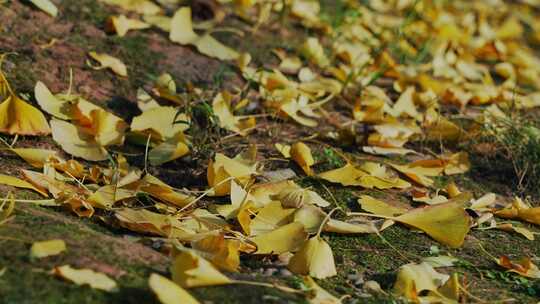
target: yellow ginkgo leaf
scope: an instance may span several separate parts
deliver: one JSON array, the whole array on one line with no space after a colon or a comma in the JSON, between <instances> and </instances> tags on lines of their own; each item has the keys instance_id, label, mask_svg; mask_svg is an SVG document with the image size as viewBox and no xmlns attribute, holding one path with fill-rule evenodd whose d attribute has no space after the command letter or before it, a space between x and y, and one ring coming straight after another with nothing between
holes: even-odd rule
<instances>
[{"instance_id":1,"label":"yellow ginkgo leaf","mask_svg":"<svg viewBox=\"0 0 540 304\"><path fill-rule=\"evenodd\" d=\"M141 14L145 14L152 15L161 13L161 8L156 4L149 0L99 0L102 2L111 5L115 5L120 7L126 10L132 11Z\"/></svg>"},{"instance_id":2,"label":"yellow ginkgo leaf","mask_svg":"<svg viewBox=\"0 0 540 304\"><path fill-rule=\"evenodd\" d=\"M112 16L107 19L107 23L106 28L108 32L117 32L118 36L122 37L126 35L128 31L133 30L137 30L149 28L151 24L148 24L139 20L135 19L128 18L124 15L117 16Z\"/></svg>"},{"instance_id":3,"label":"yellow ginkgo leaf","mask_svg":"<svg viewBox=\"0 0 540 304\"><path fill-rule=\"evenodd\" d=\"M242 206L242 204L247 203L251 198L247 191L245 190L239 185L235 181L231 181L231 185L230 198L231 204L220 205L216 206L217 213L227 219L233 218L237 215L239 210Z\"/></svg>"},{"instance_id":4,"label":"yellow ginkgo leaf","mask_svg":"<svg viewBox=\"0 0 540 304\"><path fill-rule=\"evenodd\" d=\"M293 144L290 151L291 158L303 169L305 173L309 176L313 175L313 170L312 172L311 166L315 164L310 148L305 144L301 142L296 142L298 143Z\"/></svg>"},{"instance_id":5,"label":"yellow ginkgo leaf","mask_svg":"<svg viewBox=\"0 0 540 304\"><path fill-rule=\"evenodd\" d=\"M450 278L448 275L437 272L431 265L425 262L419 264L411 263L401 266L398 272L397 279L394 285L393 289L395 293L408 299L413 301L418 300L419 293L423 291L436 291L441 286Z\"/></svg>"},{"instance_id":6,"label":"yellow ginkgo leaf","mask_svg":"<svg viewBox=\"0 0 540 304\"><path fill-rule=\"evenodd\" d=\"M58 13L58 10L56 6L49 0L30 0L34 5L40 9L53 17L56 17Z\"/></svg>"},{"instance_id":7,"label":"yellow ginkgo leaf","mask_svg":"<svg viewBox=\"0 0 540 304\"><path fill-rule=\"evenodd\" d=\"M16 96L12 94L5 99L0 105L0 133L27 135L47 135L51 133L51 130L42 112Z\"/></svg>"},{"instance_id":8,"label":"yellow ginkgo leaf","mask_svg":"<svg viewBox=\"0 0 540 304\"><path fill-rule=\"evenodd\" d=\"M307 234L302 223L294 222L283 226L268 233L259 235L251 239L257 246L257 250L254 254L279 254L290 251L293 251L299 248L307 238Z\"/></svg>"},{"instance_id":9,"label":"yellow ginkgo leaf","mask_svg":"<svg viewBox=\"0 0 540 304\"><path fill-rule=\"evenodd\" d=\"M190 44L198 39L198 35L194 32L192 24L191 9L190 7L183 7L178 9L175 13L171 23L170 40L182 44Z\"/></svg>"},{"instance_id":10,"label":"yellow ginkgo leaf","mask_svg":"<svg viewBox=\"0 0 540 304\"><path fill-rule=\"evenodd\" d=\"M13 176L3 175L5 174L0 174L0 184L2 184L20 188L30 189L35 191L46 197L48 197L48 196L47 192L42 189L36 187L30 183L26 181Z\"/></svg>"},{"instance_id":11,"label":"yellow ginkgo leaf","mask_svg":"<svg viewBox=\"0 0 540 304\"><path fill-rule=\"evenodd\" d=\"M239 58L239 53L227 46L226 46L216 39L209 34L204 34L195 41L193 43L199 52L208 56L211 57L217 58L221 60L235 60ZM174 16L173 19L174 22Z\"/></svg>"},{"instance_id":12,"label":"yellow ginkgo leaf","mask_svg":"<svg viewBox=\"0 0 540 304\"><path fill-rule=\"evenodd\" d=\"M321 287L309 276L306 276L303 278L303 282L305 285L311 292L307 299L310 304L342 304L341 300L337 298Z\"/></svg>"},{"instance_id":13,"label":"yellow ginkgo leaf","mask_svg":"<svg viewBox=\"0 0 540 304\"><path fill-rule=\"evenodd\" d=\"M10 217L13 212L15 208L15 200L13 195L10 191L7 196L8 197L4 198L0 204L0 225L6 221Z\"/></svg>"},{"instance_id":14,"label":"yellow ginkgo leaf","mask_svg":"<svg viewBox=\"0 0 540 304\"><path fill-rule=\"evenodd\" d=\"M29 148L11 148L10 150L26 161L28 163L34 167L39 168L43 168L44 164L50 160L55 159L59 160L60 159L58 155L57 151L45 149Z\"/></svg>"},{"instance_id":15,"label":"yellow ginkgo leaf","mask_svg":"<svg viewBox=\"0 0 540 304\"><path fill-rule=\"evenodd\" d=\"M55 96L50 91L44 83L40 81L38 81L35 86L34 91L35 98L40 107L45 111L50 114L58 118L66 120L72 118L71 111L71 104L66 102L66 100L62 100Z\"/></svg>"},{"instance_id":16,"label":"yellow ginkgo leaf","mask_svg":"<svg viewBox=\"0 0 540 304\"><path fill-rule=\"evenodd\" d=\"M327 215L322 209L316 206L312 205L305 205L295 211L294 216L294 222L298 222L303 224L305 229L308 233L313 234L317 233L324 221Z\"/></svg>"},{"instance_id":17,"label":"yellow ginkgo leaf","mask_svg":"<svg viewBox=\"0 0 540 304\"><path fill-rule=\"evenodd\" d=\"M537 265L533 264L530 258L525 257L515 262L510 260L507 256L502 256L496 260L497 264L504 268L508 269L509 272L513 272L529 278L540 279L540 270Z\"/></svg>"},{"instance_id":18,"label":"yellow ginkgo leaf","mask_svg":"<svg viewBox=\"0 0 540 304\"><path fill-rule=\"evenodd\" d=\"M87 198L88 202L92 204L92 206L99 208L106 209L112 208L115 203L126 199L131 198L136 196L136 192L118 187L115 185L105 185L96 190L96 191Z\"/></svg>"},{"instance_id":19,"label":"yellow ginkgo leaf","mask_svg":"<svg viewBox=\"0 0 540 304\"><path fill-rule=\"evenodd\" d=\"M185 288L205 286L211 286L229 284L233 282L230 279L221 273L209 262L195 253L195 251L188 249L182 249L176 256L171 267L172 278L174 282Z\"/></svg>"},{"instance_id":20,"label":"yellow ginkgo leaf","mask_svg":"<svg viewBox=\"0 0 540 304\"><path fill-rule=\"evenodd\" d=\"M314 112L314 109L318 108L327 101L325 100L319 102L309 103L309 100L307 96L302 95L296 99L290 99L285 101L280 104L279 109L281 112L295 121L305 126L314 127L318 125L317 120L313 119L320 116Z\"/></svg>"},{"instance_id":21,"label":"yellow ginkgo leaf","mask_svg":"<svg viewBox=\"0 0 540 304\"><path fill-rule=\"evenodd\" d=\"M297 274L306 275L319 279L330 277L337 275L337 272L335 267L333 254L329 245L318 236L314 236L305 242L299 250L290 260L288 265L288 269Z\"/></svg>"},{"instance_id":22,"label":"yellow ginkgo leaf","mask_svg":"<svg viewBox=\"0 0 540 304\"><path fill-rule=\"evenodd\" d=\"M394 105L392 111L396 118L405 114L410 117L419 120L421 119L421 115L417 110L414 101L414 96L415 90L413 86L410 86L404 91Z\"/></svg>"},{"instance_id":23,"label":"yellow ginkgo leaf","mask_svg":"<svg viewBox=\"0 0 540 304\"><path fill-rule=\"evenodd\" d=\"M174 188L168 185L159 179L154 176L150 174L145 174L138 186L140 191L147 193L156 198L165 202L178 206L182 207L190 203L193 199L193 197L174 190Z\"/></svg>"},{"instance_id":24,"label":"yellow ginkgo leaf","mask_svg":"<svg viewBox=\"0 0 540 304\"><path fill-rule=\"evenodd\" d=\"M361 206L363 210L379 215L391 216L400 215L409 211L406 208L390 204L367 195L362 195L358 201Z\"/></svg>"},{"instance_id":25,"label":"yellow ginkgo leaf","mask_svg":"<svg viewBox=\"0 0 540 304\"><path fill-rule=\"evenodd\" d=\"M89 269L75 269L68 265L64 265L62 266L54 268L54 274L58 276L74 283L78 285L88 285L93 288L111 292L116 290L117 286L116 282L103 273L99 273Z\"/></svg>"},{"instance_id":26,"label":"yellow ginkgo leaf","mask_svg":"<svg viewBox=\"0 0 540 304\"><path fill-rule=\"evenodd\" d=\"M198 301L185 290L178 285L172 281L156 273L152 273L149 278L149 285L150 289L154 292L159 300L163 304L177 304L181 303L190 304L197 304L201 303Z\"/></svg>"},{"instance_id":27,"label":"yellow ginkgo leaf","mask_svg":"<svg viewBox=\"0 0 540 304\"><path fill-rule=\"evenodd\" d=\"M326 207L330 206L330 202L329 202L324 199L318 194L312 190L304 189L300 187L293 184L289 187L282 190L276 195L271 197L280 201L284 207L291 208L300 208L305 204L309 204L316 205L320 207Z\"/></svg>"},{"instance_id":28,"label":"yellow ginkgo leaf","mask_svg":"<svg viewBox=\"0 0 540 304\"><path fill-rule=\"evenodd\" d=\"M228 92L220 92L214 99L212 105L213 111L215 115L219 118L219 123L222 128L235 132L243 136L246 134L246 129L251 128L255 126L255 120L253 117L249 118L243 118L235 116L232 111L230 104L232 97Z\"/></svg>"},{"instance_id":29,"label":"yellow ginkgo leaf","mask_svg":"<svg viewBox=\"0 0 540 304\"><path fill-rule=\"evenodd\" d=\"M30 256L34 258L41 258L49 256L57 255L66 250L66 245L64 241L58 239L56 240L52 240L36 242L32 244L30 251Z\"/></svg>"},{"instance_id":30,"label":"yellow ginkgo leaf","mask_svg":"<svg viewBox=\"0 0 540 304\"><path fill-rule=\"evenodd\" d=\"M152 165L160 165L167 162L174 160L183 156L189 153L189 149L187 141L183 133L181 132L176 136L169 139L159 144L150 150L148 154L148 159Z\"/></svg>"},{"instance_id":31,"label":"yellow ginkgo leaf","mask_svg":"<svg viewBox=\"0 0 540 304\"><path fill-rule=\"evenodd\" d=\"M204 34L200 36L194 32L193 27L190 7L181 7L175 13L171 21L171 29L169 37L171 41L184 45L193 45L202 53L208 56L217 58L221 60L234 60L238 58L239 54L230 48L224 45L208 34Z\"/></svg>"},{"instance_id":32,"label":"yellow ginkgo leaf","mask_svg":"<svg viewBox=\"0 0 540 304\"><path fill-rule=\"evenodd\" d=\"M238 240L226 239L222 233L217 235L209 235L191 243L192 248L198 251L218 268L228 271L237 271L240 264L240 260L239 251L241 243Z\"/></svg>"},{"instance_id":33,"label":"yellow ginkgo leaf","mask_svg":"<svg viewBox=\"0 0 540 304\"><path fill-rule=\"evenodd\" d=\"M139 210L126 208L115 211L115 217L118 219L120 226L124 227L133 231L144 233L149 233L157 235L166 236L171 235L173 229L172 224L173 220L171 216L160 214L143 209Z\"/></svg>"},{"instance_id":34,"label":"yellow ginkgo leaf","mask_svg":"<svg viewBox=\"0 0 540 304\"><path fill-rule=\"evenodd\" d=\"M178 113L178 108L167 106L159 106L157 107L153 107L145 111L140 115L133 118L131 125L131 130L134 131L141 132L152 135L152 140L166 140L175 136L180 132L186 131L189 127L189 119L184 113Z\"/></svg>"},{"instance_id":35,"label":"yellow ginkgo leaf","mask_svg":"<svg viewBox=\"0 0 540 304\"><path fill-rule=\"evenodd\" d=\"M319 67L324 68L330 64L330 61L326 55L324 50L318 39L314 37L309 37L304 43L301 50L303 55L309 60L318 65Z\"/></svg>"},{"instance_id":36,"label":"yellow ginkgo leaf","mask_svg":"<svg viewBox=\"0 0 540 304\"><path fill-rule=\"evenodd\" d=\"M99 62L100 66L96 67L96 69L110 69L119 76L126 77L128 76L127 68L125 64L121 60L117 58L104 53L98 53L93 51L88 53L90 57Z\"/></svg>"},{"instance_id":37,"label":"yellow ginkgo leaf","mask_svg":"<svg viewBox=\"0 0 540 304\"><path fill-rule=\"evenodd\" d=\"M51 123L53 138L62 148L63 150L72 155L91 161L99 161L107 159L108 153L102 145L98 144L92 136L84 133L81 129L70 123L58 120L52 120Z\"/></svg>"},{"instance_id":38,"label":"yellow ginkgo leaf","mask_svg":"<svg viewBox=\"0 0 540 304\"><path fill-rule=\"evenodd\" d=\"M516 197L510 206L506 208L494 211L495 215L502 218L514 219L518 219L538 225L540 225L540 207L531 207L521 200L520 198Z\"/></svg>"},{"instance_id":39,"label":"yellow ginkgo leaf","mask_svg":"<svg viewBox=\"0 0 540 304\"><path fill-rule=\"evenodd\" d=\"M287 158L291 158L290 149L291 151L291 146L286 144L283 144L277 143L274 145L277 150L283 155L283 157Z\"/></svg>"},{"instance_id":40,"label":"yellow ginkgo leaf","mask_svg":"<svg viewBox=\"0 0 540 304\"><path fill-rule=\"evenodd\" d=\"M425 170L419 166L414 167L405 165L390 164L391 167L405 175L415 182L421 185L426 187L430 187L435 182L430 178L424 173L429 173L434 170ZM438 172L442 172L442 168L439 169Z\"/></svg>"},{"instance_id":41,"label":"yellow ginkgo leaf","mask_svg":"<svg viewBox=\"0 0 540 304\"><path fill-rule=\"evenodd\" d=\"M232 159L220 153L216 153L214 160L211 160L208 166L207 175L208 184L214 188L214 195L219 196L223 196L230 193L230 182L227 182L227 179L234 179L241 185L245 186L250 182L252 177L257 173L256 171L257 163L248 163L240 157L240 155Z\"/></svg>"},{"instance_id":42,"label":"yellow ginkgo leaf","mask_svg":"<svg viewBox=\"0 0 540 304\"><path fill-rule=\"evenodd\" d=\"M345 186L357 186L361 185L359 180L360 178L368 175L368 173L355 167L353 164L348 163L343 167L339 168L328 171L318 174L318 177L333 183L337 183L341 184Z\"/></svg>"},{"instance_id":43,"label":"yellow ginkgo leaf","mask_svg":"<svg viewBox=\"0 0 540 304\"><path fill-rule=\"evenodd\" d=\"M378 231L376 227L371 222L365 223L359 223L347 222L334 219L331 219L326 222L323 231L344 234L354 234L373 233L377 233Z\"/></svg>"},{"instance_id":44,"label":"yellow ginkgo leaf","mask_svg":"<svg viewBox=\"0 0 540 304\"><path fill-rule=\"evenodd\" d=\"M393 218L395 221L409 225L423 231L436 240L453 248L460 247L463 243L466 236L469 230L470 222L470 218L468 214L465 210L465 205L471 198L471 194L463 194L454 198L447 202L422 208L417 208L412 210L397 217Z\"/></svg>"},{"instance_id":45,"label":"yellow ginkgo leaf","mask_svg":"<svg viewBox=\"0 0 540 304\"><path fill-rule=\"evenodd\" d=\"M261 209L259 211L256 217L251 221L250 226L250 235L252 236L259 235L272 232L272 231L289 223L293 220L292 216L295 211L295 209L290 208L284 209L279 201L275 201L268 204Z\"/></svg>"}]
</instances>

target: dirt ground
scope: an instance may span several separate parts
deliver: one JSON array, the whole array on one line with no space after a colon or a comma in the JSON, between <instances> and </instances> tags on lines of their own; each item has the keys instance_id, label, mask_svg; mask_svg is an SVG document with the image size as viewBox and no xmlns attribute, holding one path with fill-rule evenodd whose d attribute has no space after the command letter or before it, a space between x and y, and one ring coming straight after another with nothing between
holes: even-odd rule
<instances>
[{"instance_id":1,"label":"dirt ground","mask_svg":"<svg viewBox=\"0 0 540 304\"><path fill-rule=\"evenodd\" d=\"M134 31L121 38L107 34L104 29L105 18L121 10L90 0L57 0L60 16L54 19L20 1L7 1L0 5L0 53L15 53L5 58L2 68L17 92L31 94L37 80L41 80L54 92L68 90L70 69L73 73L72 90L101 105L129 122L132 117L140 113L135 104L137 88L148 86L162 73L169 72L180 85L191 83L208 91L209 97L223 88L246 85L234 65L201 55L195 49L171 43L166 35L156 30ZM17 205L14 218L0 227L0 303L157 303L146 282L151 272L166 274L170 262L169 257L160 251L162 243L159 239L138 235L105 223L107 214L99 214L86 220L57 207L39 207L22 203ZM391 295L371 295L362 289L362 281L375 280L386 290L392 286L399 266L435 254L450 254L460 259L456 268L465 280L468 302L503 303L536 303L540 295L540 282L521 278L498 268L487 252L494 256L507 255L513 258L524 256L540 257L540 242L528 240L517 234L500 231L471 231L461 249L450 249L423 234L395 225L382 233L382 237L375 235L348 236L329 234L324 236L333 249L339 276L317 282L324 288L338 297L344 296L344 303L397 303ZM292 142L311 136L311 131L290 123L262 117L259 127L249 139L238 137L219 142L211 142L200 148L197 154L173 161L163 168L150 168L150 172L175 187L187 187L202 190L206 187L206 167L211 150L233 155L255 141L265 158L279 157L272 145L278 140ZM276 47L294 48L307 34L292 23L285 22L282 27L262 28L255 33L245 30L245 38L225 33L219 37L242 51L249 51L256 62L270 66L277 61L269 51ZM203 303L305 303L305 299L272 288L232 285L220 287L197 288L189 290ZM301 186L310 186L326 199L332 200L326 187L345 210L358 211L357 198L360 194L405 199L404 194L337 186L303 175L301 169L292 163L277 162L268 164L271 169L294 168L297 181ZM75 285L52 277L49 271L55 266L65 264L90 268L115 278L120 286L119 292L113 294ZM267 258L244 257L240 273L227 274L235 278L281 283L293 287L299 285L300 279L274 260ZM503 195L510 195L513 190L498 178L476 178L488 175L480 169L473 168L469 173L449 178L439 178L436 182L442 185L452 182L479 195L492 190ZM96 71L86 65L87 53L94 50L122 58L130 68L130 77L118 78L106 70ZM30 259L28 253L31 242L56 238L64 239L68 246L67 254L36 260ZM327 153L327 143L313 139L310 143L320 171L340 166L339 161ZM11 154L0 152L0 166L4 174L19 175L19 168L30 167ZM59 150L50 138L21 137L17 144L22 147L44 147ZM129 161L141 165L144 151L127 146ZM353 147L342 146L346 154L361 159L370 158ZM246 30L251 26L231 16L224 22ZM332 120L340 120L339 109L331 109L327 118L331 121L320 129L330 128ZM37 195L29 191L15 190L18 199L38 199ZM0 197L15 188L0 186ZM538 232L536 226L525 224L532 231ZM322 8L332 13L332 4Z\"/></svg>"}]
</instances>

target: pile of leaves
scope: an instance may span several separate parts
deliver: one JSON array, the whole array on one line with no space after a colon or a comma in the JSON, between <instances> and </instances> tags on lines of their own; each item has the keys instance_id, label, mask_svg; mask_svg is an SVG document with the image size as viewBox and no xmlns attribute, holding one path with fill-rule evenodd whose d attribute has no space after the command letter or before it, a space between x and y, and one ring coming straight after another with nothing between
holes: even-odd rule
<instances>
[{"instance_id":1,"label":"pile of leaves","mask_svg":"<svg viewBox=\"0 0 540 304\"><path fill-rule=\"evenodd\" d=\"M13 91L3 73L0 79L0 132L14 137L4 147L26 161L35 170L20 170L20 177L0 175L0 183L33 190L44 197L33 204L64 207L80 217L99 217L106 224L161 239L171 257L170 278L152 273L148 284L162 303L199 303L184 288L231 284L251 284L275 287L286 292L303 294L310 303L340 303L340 298L321 289L313 279L323 279L337 275L332 249L323 237L327 233L351 235L380 234L391 225L401 225L422 233L451 248L460 248L471 229L497 229L518 233L533 242L536 236L519 222L540 225L540 209L517 197L510 199L490 192L478 197L452 183L439 189L436 178L466 173L472 167L467 152L458 150L459 143L497 134L497 118L505 117L507 109L528 110L540 106L540 59L528 44L540 42L536 1L505 3L501 1L373 1L366 5L350 0L346 8L355 14L346 14L337 26L322 17L319 1L301 0L279 1L237 1L211 6L213 19L194 21L191 7L180 5L181 1L101 0L130 14L109 16L106 30L121 37L132 31L156 28L172 42L194 48L203 55L230 62L248 85L212 94L210 103L201 102L209 93L192 85L178 86L172 76L164 72L149 88L139 88L136 101L141 114L127 121L75 92L51 92L45 83L37 81L34 93L37 108ZM298 49L272 49L280 63L274 66L257 66L249 55L215 39L213 32L236 30L219 27L227 13L254 25L253 30L275 24L286 13L311 34ZM218 127L217 136L243 138L252 143L234 156L215 151L206 164L206 189L177 189L152 174L175 160L197 154L195 128L200 129L192 108L205 105L208 123ZM440 267L452 268L456 260L449 256L440 256L401 266L391 292L397 297L424 303L453 303L463 300L465 288L460 274L439 272ZM261 116L275 124L292 124L310 131L314 136L273 142L278 161L291 160L290 167L321 183L321 189L303 188L293 178L267 168L275 159L256 149ZM303 289L267 283L232 280L226 273L242 271L241 257L262 256L282 262L292 273L304 276ZM358 212L343 210L330 192L326 199L317 193L325 192L322 181L346 187L402 192L411 199L408 204L363 195L358 198ZM112 292L117 288L115 281L101 273L60 264L52 273L57 277ZM129 77L129 68L119 59L103 53L89 52L88 65L97 70L107 69L121 77ZM321 171L309 145L315 140L322 141L339 155L336 168ZM492 259L501 267L530 278L540 278L538 267L528 258L515 262L504 256ZM17 136L50 136L61 150L17 147ZM38 258L62 253L67 247L61 239L34 243L30 254ZM9 219L18 200L10 193L0 206L0 224ZM51 1L29 1L55 18L59 12ZM122 151L126 146L135 147L145 155L142 164ZM337 147L363 151L371 158L357 159ZM375 292L386 294L375 281L365 285Z\"/></svg>"}]
</instances>

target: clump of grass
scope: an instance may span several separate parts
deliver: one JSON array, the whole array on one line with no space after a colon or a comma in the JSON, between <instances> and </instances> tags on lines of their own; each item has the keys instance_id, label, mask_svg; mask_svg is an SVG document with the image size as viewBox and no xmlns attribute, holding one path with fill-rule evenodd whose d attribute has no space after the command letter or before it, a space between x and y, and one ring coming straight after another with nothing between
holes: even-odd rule
<instances>
[{"instance_id":1,"label":"clump of grass","mask_svg":"<svg viewBox=\"0 0 540 304\"><path fill-rule=\"evenodd\" d=\"M504 174L500 178L505 178L507 183L510 179L515 190L522 194L540 196L540 129L537 122L520 114L515 114L507 118L498 117L496 118L490 118L490 121L484 125L485 131L483 135L475 146L481 148L484 157L480 159L482 169L491 169Z\"/></svg>"}]
</instances>

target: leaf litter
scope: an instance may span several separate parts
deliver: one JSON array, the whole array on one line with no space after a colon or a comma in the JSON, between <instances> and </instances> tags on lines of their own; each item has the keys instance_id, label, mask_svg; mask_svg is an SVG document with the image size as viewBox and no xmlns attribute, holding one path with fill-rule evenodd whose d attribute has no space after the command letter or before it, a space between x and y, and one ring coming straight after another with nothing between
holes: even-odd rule
<instances>
[{"instance_id":1,"label":"leaf litter","mask_svg":"<svg viewBox=\"0 0 540 304\"><path fill-rule=\"evenodd\" d=\"M432 3L431 1L376 1L370 7L351 1L345 5L350 13L338 27L322 17L319 1L235 1L233 6L224 2L210 9L214 18L200 21L191 6L179 6L178 1L101 0L128 13L109 16L104 28L120 37L152 27L169 38L170 42L195 48L200 54L222 61L236 69L249 86L232 88L230 91L207 92L206 101L196 104L186 98L187 91L204 101L204 89L191 84L178 85L171 74L165 73L156 79L150 90L141 87L136 93L140 114L126 120L73 92L52 93L43 81L36 81L34 97L39 109L13 91L5 75L0 73L0 132L14 138L6 147L35 169L20 169L20 177L0 174L0 184L32 190L81 217L97 217L145 237L157 237L166 244L172 260L169 279L159 274L150 275L148 285L162 303L200 303L186 289L203 286L250 284L303 295L310 303L340 303L343 300L322 289L312 278L321 280L338 275L331 245L323 234L342 234L362 238L362 234L383 235L385 229L397 223L411 229L411 234L420 231L449 248L462 247L471 229L517 232L532 241L535 234L520 224L498 221L500 218L540 225L540 208L516 196L510 203L500 203L493 192L475 199L470 190L457 188L452 182L447 188L438 188L437 178L466 174L475 165L458 145L504 110L538 108L539 58L525 42L528 39L540 41L539 37L524 37L525 28L540 30L535 10L537 3L495 3L504 12L517 8L520 13L509 13L500 23L487 3ZM438 268L454 268L454 259L451 256L411 262L396 269L397 278L390 293L420 303L459 303L469 295L459 272L439 272ZM242 30L220 27L224 12L256 25L252 30L270 26L287 13L311 34L297 48L267 50L277 55L279 66L261 65L251 55L215 38L220 31L245 39ZM205 110L207 124L215 125L223 141L239 136L249 141L246 149L235 149L235 157L216 147L206 155L206 188L175 188L151 174L148 167L157 169L179 164L176 161L201 156L200 134L194 133L201 118L196 115L195 106ZM304 277L300 289L270 283L234 279L221 272L244 272L243 258L284 259L288 270ZM318 195L328 190L322 181L342 185L337 187L397 191L412 198L405 204L361 194L356 207L366 212L346 212L331 194L331 202ZM75 269L68 265L54 267L52 274L79 285L115 292L119 288L113 279L89 269ZM343 153L344 165L322 170L315 142L326 141L325 145L344 146L374 155L375 157L352 158ZM310 137L274 138L270 148L257 151L261 141L257 126L269 120L315 134ZM305 178L319 182L318 186L300 187L294 180L264 181L265 166L277 160L285 161ZM122 78L132 78L129 67L119 58L90 50L87 63L94 70L108 69ZM540 278L538 268L528 256L514 262L505 256L493 260L500 267L529 278ZM63 240L36 241L30 251L31 258L53 256L67 250ZM56 150L16 147L18 136L49 136L61 148ZM10 193L0 206L0 225L10 219L19 200ZM144 151L144 166L121 153L123 146L135 146ZM29 1L51 16L63 15L51 1ZM438 153L423 147L426 142L444 147ZM333 114L346 103L338 121ZM331 126L333 130L324 134L317 128ZM267 149L286 159L270 158ZM381 85L379 79L388 79L391 88ZM344 217L334 217L334 211L343 210Z\"/></svg>"}]
</instances>

